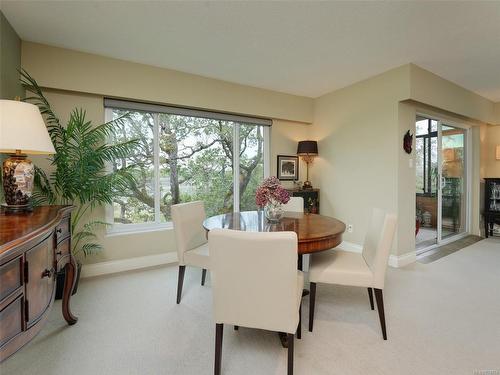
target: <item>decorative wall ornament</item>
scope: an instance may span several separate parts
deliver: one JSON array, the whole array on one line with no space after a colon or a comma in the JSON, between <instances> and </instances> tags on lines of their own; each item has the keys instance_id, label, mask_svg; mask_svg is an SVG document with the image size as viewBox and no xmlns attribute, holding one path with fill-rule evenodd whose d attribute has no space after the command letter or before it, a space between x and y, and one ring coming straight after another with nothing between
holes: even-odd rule
<instances>
[{"instance_id":1,"label":"decorative wall ornament","mask_svg":"<svg viewBox=\"0 0 500 375\"><path fill-rule=\"evenodd\" d=\"M410 130L408 130L405 134L403 140L403 148L407 154L411 154L412 150L413 136L414 135L410 133Z\"/></svg>"}]
</instances>

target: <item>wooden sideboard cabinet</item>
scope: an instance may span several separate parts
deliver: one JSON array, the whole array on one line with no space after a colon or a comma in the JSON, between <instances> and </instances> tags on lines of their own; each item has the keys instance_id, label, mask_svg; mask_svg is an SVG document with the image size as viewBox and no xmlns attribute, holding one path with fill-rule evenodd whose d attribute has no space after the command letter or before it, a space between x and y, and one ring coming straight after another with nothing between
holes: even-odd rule
<instances>
[{"instance_id":1,"label":"wooden sideboard cabinet","mask_svg":"<svg viewBox=\"0 0 500 375\"><path fill-rule=\"evenodd\" d=\"M35 337L45 324L54 299L56 278L57 271L65 267L66 275L62 305L62 313L69 325L75 324L78 320L70 311L70 298L75 283L76 263L71 251L70 217L73 206L42 206L34 208L33 212L19 213L9 213L1 209L0 214L0 363Z\"/></svg>"},{"instance_id":2,"label":"wooden sideboard cabinet","mask_svg":"<svg viewBox=\"0 0 500 375\"><path fill-rule=\"evenodd\" d=\"M319 214L320 204L320 189L288 189L291 196L300 197L304 198L304 213L314 213Z\"/></svg>"}]
</instances>

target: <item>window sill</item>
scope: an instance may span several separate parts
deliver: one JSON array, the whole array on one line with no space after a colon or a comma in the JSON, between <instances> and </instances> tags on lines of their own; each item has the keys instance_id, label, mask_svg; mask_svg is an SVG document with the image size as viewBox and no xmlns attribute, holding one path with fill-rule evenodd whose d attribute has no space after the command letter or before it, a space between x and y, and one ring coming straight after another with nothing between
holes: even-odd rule
<instances>
[{"instance_id":1,"label":"window sill","mask_svg":"<svg viewBox=\"0 0 500 375\"><path fill-rule=\"evenodd\" d=\"M168 230L173 229L173 224L170 222L164 223L159 224L155 223L149 224L134 224L114 226L107 231L106 237L112 237L124 235L138 234Z\"/></svg>"}]
</instances>

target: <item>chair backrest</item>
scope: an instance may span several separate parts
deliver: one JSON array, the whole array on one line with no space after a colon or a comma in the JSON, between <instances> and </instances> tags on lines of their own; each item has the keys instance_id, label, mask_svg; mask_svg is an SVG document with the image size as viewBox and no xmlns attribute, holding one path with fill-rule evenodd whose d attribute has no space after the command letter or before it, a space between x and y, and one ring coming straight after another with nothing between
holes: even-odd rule
<instances>
[{"instance_id":1,"label":"chair backrest","mask_svg":"<svg viewBox=\"0 0 500 375\"><path fill-rule=\"evenodd\" d=\"M290 197L290 198L289 202L283 205L282 207L284 211L293 212L300 212L300 213L304 212L304 201L303 197Z\"/></svg>"},{"instance_id":2,"label":"chair backrest","mask_svg":"<svg viewBox=\"0 0 500 375\"><path fill-rule=\"evenodd\" d=\"M195 202L184 203L171 206L171 214L174 227L174 231L176 239L179 264L184 265L184 252L195 248L207 242L206 236L206 232L202 224L206 217L203 201L193 201Z\"/></svg>"},{"instance_id":3,"label":"chair backrest","mask_svg":"<svg viewBox=\"0 0 500 375\"><path fill-rule=\"evenodd\" d=\"M385 273L387 268L388 262L397 223L397 216L394 214L389 214L380 209L373 209L372 216L369 228L365 238L363 249L363 256L366 262L372 271L374 276L374 283L373 287L380 289L384 288Z\"/></svg>"},{"instance_id":4,"label":"chair backrest","mask_svg":"<svg viewBox=\"0 0 500 375\"><path fill-rule=\"evenodd\" d=\"M268 330L295 333L298 322L298 306L297 235L293 232L248 232L225 229L214 229L209 232L209 249L211 260L211 276L213 293L214 318L216 323L221 323Z\"/></svg>"}]
</instances>

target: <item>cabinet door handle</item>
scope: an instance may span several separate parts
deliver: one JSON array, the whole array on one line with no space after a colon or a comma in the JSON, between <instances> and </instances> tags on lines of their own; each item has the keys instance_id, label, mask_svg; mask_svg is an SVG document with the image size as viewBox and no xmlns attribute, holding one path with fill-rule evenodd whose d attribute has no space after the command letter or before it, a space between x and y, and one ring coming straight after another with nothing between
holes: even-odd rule
<instances>
[{"instance_id":1,"label":"cabinet door handle","mask_svg":"<svg viewBox=\"0 0 500 375\"><path fill-rule=\"evenodd\" d=\"M63 233L62 232L62 228L58 228L57 230L56 228L56 233L59 234Z\"/></svg>"},{"instance_id":2,"label":"cabinet door handle","mask_svg":"<svg viewBox=\"0 0 500 375\"><path fill-rule=\"evenodd\" d=\"M45 269L42 273L42 278L48 277L49 278L53 275L54 271L54 269Z\"/></svg>"},{"instance_id":3,"label":"cabinet door handle","mask_svg":"<svg viewBox=\"0 0 500 375\"><path fill-rule=\"evenodd\" d=\"M57 250L56 255L60 255L58 256L62 255L62 251L58 251Z\"/></svg>"}]
</instances>

